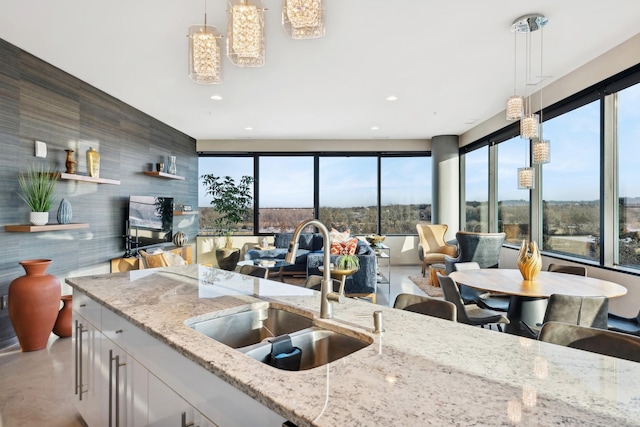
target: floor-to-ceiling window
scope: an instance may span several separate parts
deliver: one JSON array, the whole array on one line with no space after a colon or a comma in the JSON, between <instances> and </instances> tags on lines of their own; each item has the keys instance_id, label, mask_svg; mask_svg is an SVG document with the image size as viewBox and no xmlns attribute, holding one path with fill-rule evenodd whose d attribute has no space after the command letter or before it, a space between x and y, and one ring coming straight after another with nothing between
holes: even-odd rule
<instances>
[{"instance_id":1,"label":"floor-to-ceiling window","mask_svg":"<svg viewBox=\"0 0 640 427\"><path fill-rule=\"evenodd\" d=\"M430 158L424 157L382 157L380 174L381 178L381 234L412 234L416 232L416 223L421 222L431 222L431 213L432 187L431 183L432 169Z\"/></svg>"},{"instance_id":2,"label":"floor-to-ceiling window","mask_svg":"<svg viewBox=\"0 0 640 427\"><path fill-rule=\"evenodd\" d=\"M488 147L483 147L465 154L465 213L464 230L472 232L489 232L489 212L488 208L489 196L489 176Z\"/></svg>"},{"instance_id":3,"label":"floor-to-ceiling window","mask_svg":"<svg viewBox=\"0 0 640 427\"><path fill-rule=\"evenodd\" d=\"M544 138L550 140L552 161L542 166L543 234L542 249L598 261L600 252L600 138L600 101L596 100L545 122L543 126Z\"/></svg>"},{"instance_id":4,"label":"floor-to-ceiling window","mask_svg":"<svg viewBox=\"0 0 640 427\"><path fill-rule=\"evenodd\" d=\"M618 216L619 221L618 264L625 266L640 268L640 136L640 83L618 92L617 118L618 154L618 197L619 203Z\"/></svg>"},{"instance_id":5,"label":"floor-to-ceiling window","mask_svg":"<svg viewBox=\"0 0 640 427\"><path fill-rule=\"evenodd\" d=\"M247 154L234 156L204 154L200 157L199 174L229 175L238 181L243 174L255 177L254 224L242 224L243 230L250 230L256 234L271 234L279 232L291 232L302 221L316 217L327 226L344 230L349 229L351 233L361 235L373 233L390 234L416 234L416 222L431 220L431 160L428 153L388 153L382 154L360 153L321 154L315 153L304 154L296 153L279 154L263 153ZM212 219L216 217L204 195L204 188L200 182L200 228L203 235L212 234Z\"/></svg>"},{"instance_id":6,"label":"floor-to-ceiling window","mask_svg":"<svg viewBox=\"0 0 640 427\"><path fill-rule=\"evenodd\" d=\"M497 174L498 231L506 233L505 243L520 244L523 239L529 240L530 216L530 191L518 189L517 174L517 169L526 165L528 159L529 141L523 140L518 136L497 144Z\"/></svg>"},{"instance_id":7,"label":"floor-to-ceiling window","mask_svg":"<svg viewBox=\"0 0 640 427\"><path fill-rule=\"evenodd\" d=\"M319 157L319 221L331 228L335 228L341 231L349 229L352 234L367 234L376 232L378 207L377 196L377 157Z\"/></svg>"},{"instance_id":8,"label":"floor-to-ceiling window","mask_svg":"<svg viewBox=\"0 0 640 427\"><path fill-rule=\"evenodd\" d=\"M253 158L249 157L199 157L199 175L210 174L221 177L229 176L238 184L243 176L249 176L253 177L254 171ZM210 208L211 196L206 194L206 188L199 178L198 199L198 207L199 235L212 235L216 232L214 221L217 215L211 206ZM239 225L239 231L235 231L236 234L243 233L253 234L254 230L253 225L253 208L247 221Z\"/></svg>"},{"instance_id":9,"label":"floor-to-ceiling window","mask_svg":"<svg viewBox=\"0 0 640 427\"><path fill-rule=\"evenodd\" d=\"M259 171L257 177L257 189L259 196L258 218L259 233L292 232L299 223L307 219L314 218L314 156L260 156L259 161Z\"/></svg>"}]
</instances>

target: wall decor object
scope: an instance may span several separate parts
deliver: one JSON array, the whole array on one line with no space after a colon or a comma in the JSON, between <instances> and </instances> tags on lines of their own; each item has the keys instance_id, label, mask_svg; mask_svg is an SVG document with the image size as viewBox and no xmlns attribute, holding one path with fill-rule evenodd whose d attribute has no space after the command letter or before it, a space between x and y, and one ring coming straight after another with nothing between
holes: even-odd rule
<instances>
[{"instance_id":1,"label":"wall decor object","mask_svg":"<svg viewBox=\"0 0 640 427\"><path fill-rule=\"evenodd\" d=\"M47 274L46 270L52 261L48 259L33 259L18 262L24 269L26 274L13 280L9 287L9 316L12 323L22 351L26 352L44 349L57 318L60 306L61 290L60 280L53 275Z\"/></svg>"},{"instance_id":2,"label":"wall decor object","mask_svg":"<svg viewBox=\"0 0 640 427\"><path fill-rule=\"evenodd\" d=\"M177 173L176 162L176 156L170 156L170 162L168 170L168 173L174 175Z\"/></svg>"},{"instance_id":3,"label":"wall decor object","mask_svg":"<svg viewBox=\"0 0 640 427\"><path fill-rule=\"evenodd\" d=\"M72 337L72 295L64 295L60 298L63 304L62 308L60 309L52 331L56 335L61 338Z\"/></svg>"},{"instance_id":4,"label":"wall decor object","mask_svg":"<svg viewBox=\"0 0 640 427\"><path fill-rule=\"evenodd\" d=\"M73 156L74 150L70 149L66 149L67 155L65 164L66 168L66 173L71 174L75 174L75 168L76 162L73 160Z\"/></svg>"},{"instance_id":5,"label":"wall decor object","mask_svg":"<svg viewBox=\"0 0 640 427\"><path fill-rule=\"evenodd\" d=\"M89 176L95 178L99 178L100 166L100 155L93 147L89 147L91 148L87 151L87 162L88 172Z\"/></svg>"},{"instance_id":6,"label":"wall decor object","mask_svg":"<svg viewBox=\"0 0 640 427\"><path fill-rule=\"evenodd\" d=\"M184 233L185 232L179 231L174 235L173 239L173 243L178 247L182 247L185 246L188 242L188 236Z\"/></svg>"},{"instance_id":7,"label":"wall decor object","mask_svg":"<svg viewBox=\"0 0 640 427\"><path fill-rule=\"evenodd\" d=\"M72 207L69 201L63 198L60 203L57 213L57 220L59 224L68 224L71 222L72 214Z\"/></svg>"},{"instance_id":8,"label":"wall decor object","mask_svg":"<svg viewBox=\"0 0 640 427\"><path fill-rule=\"evenodd\" d=\"M157 163L156 164L156 171L159 172L164 172L165 164L163 162L159 162Z\"/></svg>"}]
</instances>

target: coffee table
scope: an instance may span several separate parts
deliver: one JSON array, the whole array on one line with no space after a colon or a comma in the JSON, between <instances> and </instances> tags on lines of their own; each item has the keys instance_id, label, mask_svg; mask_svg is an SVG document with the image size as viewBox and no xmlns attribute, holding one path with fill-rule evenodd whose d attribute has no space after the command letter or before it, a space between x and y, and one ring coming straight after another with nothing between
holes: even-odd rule
<instances>
[{"instance_id":1,"label":"coffee table","mask_svg":"<svg viewBox=\"0 0 640 427\"><path fill-rule=\"evenodd\" d=\"M621 296L627 294L627 289L620 285L606 280L556 272L541 271L535 281L525 281L518 269L506 269L494 268L472 270L456 271L449 274L452 279L461 284L477 289L509 295L510 299L508 317L511 323L507 326L506 331L515 334L520 334L520 320L532 325L542 322L548 298L551 294L559 294L579 296L605 296L609 298Z\"/></svg>"}]
</instances>

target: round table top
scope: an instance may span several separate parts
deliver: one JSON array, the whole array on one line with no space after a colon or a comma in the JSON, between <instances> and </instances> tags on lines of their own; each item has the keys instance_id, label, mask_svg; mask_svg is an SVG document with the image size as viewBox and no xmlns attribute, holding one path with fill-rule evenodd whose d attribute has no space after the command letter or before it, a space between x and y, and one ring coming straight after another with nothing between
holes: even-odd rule
<instances>
[{"instance_id":1,"label":"round table top","mask_svg":"<svg viewBox=\"0 0 640 427\"><path fill-rule=\"evenodd\" d=\"M627 294L627 289L620 285L606 280L556 272L541 271L535 281L524 281L519 269L510 269L492 268L490 269L477 269L451 272L448 277L461 284L478 289L515 296L547 298L552 294L558 294L580 296L598 296L615 297Z\"/></svg>"}]
</instances>

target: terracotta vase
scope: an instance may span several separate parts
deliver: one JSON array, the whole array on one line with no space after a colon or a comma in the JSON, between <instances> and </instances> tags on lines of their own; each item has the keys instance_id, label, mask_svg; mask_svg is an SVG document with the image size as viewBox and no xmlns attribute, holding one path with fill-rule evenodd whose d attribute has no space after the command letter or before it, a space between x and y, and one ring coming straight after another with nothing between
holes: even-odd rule
<instances>
[{"instance_id":1,"label":"terracotta vase","mask_svg":"<svg viewBox=\"0 0 640 427\"><path fill-rule=\"evenodd\" d=\"M526 241L523 239L517 260L518 267L524 279L528 281L535 281L540 271L541 271L542 263L540 252L536 243L532 241L529 245L531 253L528 253L527 248Z\"/></svg>"},{"instance_id":2,"label":"terracotta vase","mask_svg":"<svg viewBox=\"0 0 640 427\"><path fill-rule=\"evenodd\" d=\"M53 328L53 333L61 338L70 337L72 334L72 295L64 295L60 297L63 304L62 308L59 310L57 318Z\"/></svg>"},{"instance_id":3,"label":"terracotta vase","mask_svg":"<svg viewBox=\"0 0 640 427\"><path fill-rule=\"evenodd\" d=\"M61 285L58 279L54 276L46 273L46 270L51 263L49 259L35 259L18 262L24 269L26 274L12 281L9 288L9 316L23 352L39 350L45 347L58 315L60 304Z\"/></svg>"}]
</instances>

